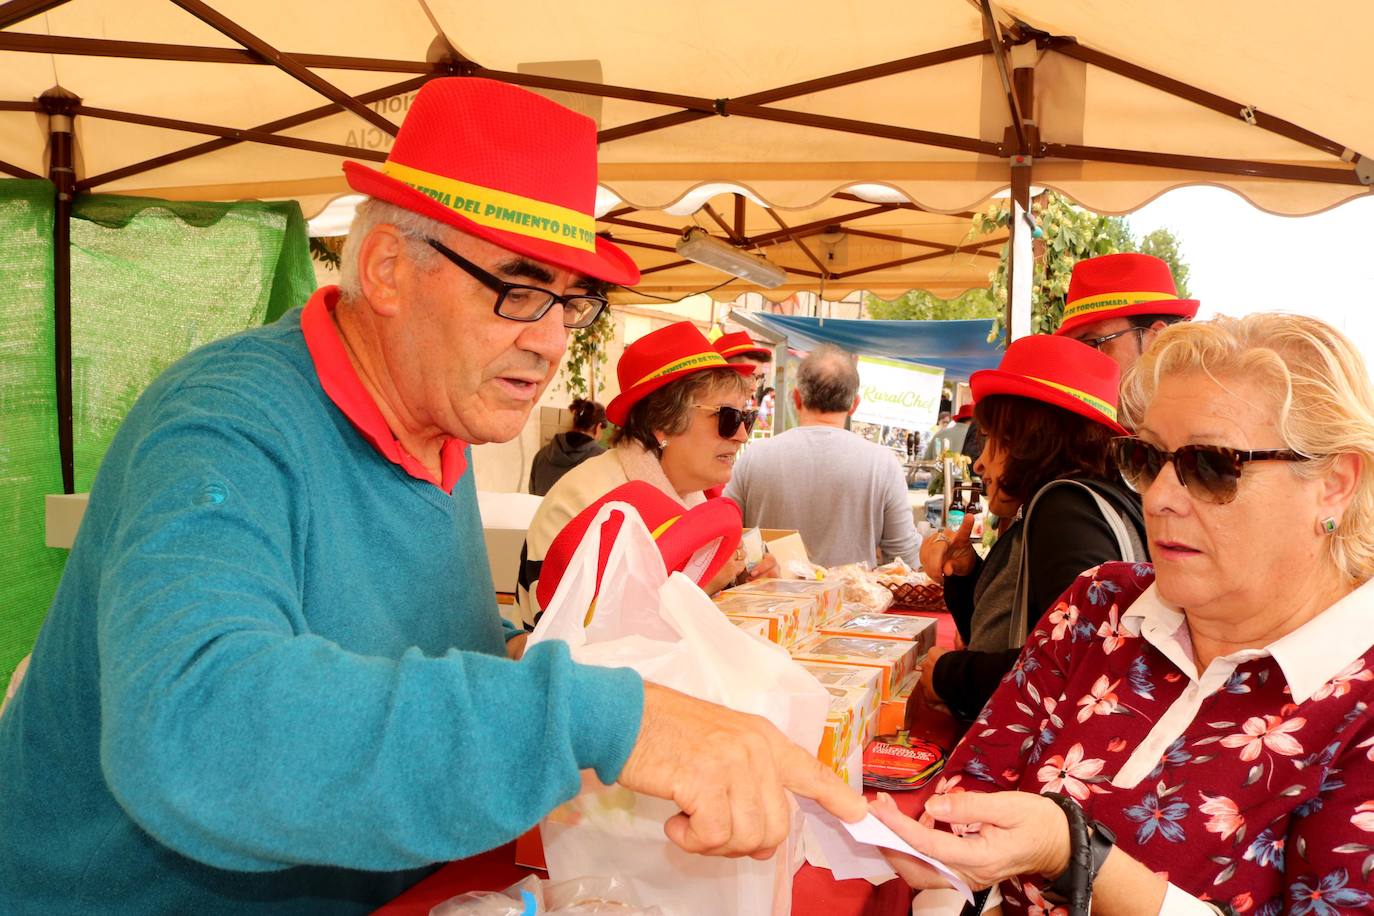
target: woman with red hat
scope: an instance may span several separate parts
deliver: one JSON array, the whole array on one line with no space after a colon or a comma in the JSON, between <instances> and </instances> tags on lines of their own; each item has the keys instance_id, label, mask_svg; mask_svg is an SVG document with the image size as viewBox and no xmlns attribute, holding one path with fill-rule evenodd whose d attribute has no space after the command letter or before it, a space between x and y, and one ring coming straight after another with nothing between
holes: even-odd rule
<instances>
[{"instance_id":1,"label":"woman with red hat","mask_svg":"<svg viewBox=\"0 0 1374 916\"><path fill-rule=\"evenodd\" d=\"M543 562L554 539L573 518L615 488L635 479L647 482L687 509L706 502L704 491L727 483L739 448L747 440L758 414L745 406L752 389L753 365L729 363L691 322L678 322L650 333L627 347L616 368L622 392L607 406L606 417L619 427L612 438L613 449L575 467L554 485L535 514L524 545L516 596L526 625L531 627L542 609L538 586ZM743 568L743 556L736 555L706 587L710 592L736 577Z\"/></svg>"},{"instance_id":2,"label":"woman with red hat","mask_svg":"<svg viewBox=\"0 0 1374 916\"><path fill-rule=\"evenodd\" d=\"M1119 369L1111 358L1067 337L1039 335L1018 339L1009 347L998 369L975 372L970 380L975 399L974 415L986 442L974 467L984 483L989 510L1006 526L985 560L978 558L969 541L975 517L967 516L958 531L944 531L926 540L921 549L922 566L933 579L945 583L945 599L967 648L950 651L933 648L923 669L923 695L927 700L942 703L963 721L972 720L1013 665L1030 628L1083 570L1117 559L1145 560L1143 521L1137 499L1121 486L1110 457L1110 439L1126 433L1117 419Z\"/></svg>"}]
</instances>

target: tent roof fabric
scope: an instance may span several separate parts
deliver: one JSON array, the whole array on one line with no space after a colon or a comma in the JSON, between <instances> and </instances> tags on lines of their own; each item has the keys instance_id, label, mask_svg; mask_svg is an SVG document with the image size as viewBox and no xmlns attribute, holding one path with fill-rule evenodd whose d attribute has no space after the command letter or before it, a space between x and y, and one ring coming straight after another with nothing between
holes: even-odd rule
<instances>
[{"instance_id":1,"label":"tent roof fabric","mask_svg":"<svg viewBox=\"0 0 1374 916\"><path fill-rule=\"evenodd\" d=\"M994 322L989 319L945 321L842 319L824 319L813 317L751 313L750 318L785 337L790 348L808 351L823 342L833 344L858 355L891 358L945 369L947 378L964 381L975 371L997 367L1004 352L1000 342L988 342Z\"/></svg>"},{"instance_id":2,"label":"tent roof fabric","mask_svg":"<svg viewBox=\"0 0 1374 916\"><path fill-rule=\"evenodd\" d=\"M627 0L572 5L552 0L337 0L329 5L261 0L178 5L161 0L24 0L0 4L0 172L27 178L44 174L50 108L36 99L57 86L74 96L78 189L183 199L296 198L308 216L347 190L339 167L343 157L379 162L418 85L438 75L463 74L509 80L542 91L594 117L600 126L600 180L627 207L684 214L697 208L684 203L736 191L766 204L792 226L846 193L873 200L873 188L920 210L964 218L1009 185L1015 153L1032 167L1032 180L1101 213L1125 213L1180 184L1220 184L1275 214L1305 215L1371 192L1374 167L1374 88L1363 22L1367 0L1198 4L1195 0L1111 3L1088 0L1003 0L984 12L971 0L770 0L657 5ZM978 255L873 278L885 294L916 284L948 295L965 288ZM953 226L911 226L884 234L968 239ZM795 284L818 267L797 249ZM689 278L660 284L660 292L705 288ZM600 228L630 240L633 227L603 222ZM659 266L641 246L645 266Z\"/></svg>"}]
</instances>

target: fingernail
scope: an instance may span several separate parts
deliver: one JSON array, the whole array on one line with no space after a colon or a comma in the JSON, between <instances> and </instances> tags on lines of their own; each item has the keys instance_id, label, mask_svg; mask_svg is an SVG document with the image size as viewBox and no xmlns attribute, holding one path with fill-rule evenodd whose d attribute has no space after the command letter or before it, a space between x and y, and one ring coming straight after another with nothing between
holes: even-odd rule
<instances>
[{"instance_id":1,"label":"fingernail","mask_svg":"<svg viewBox=\"0 0 1374 916\"><path fill-rule=\"evenodd\" d=\"M928 800L925 805L926 811L932 814L944 814L948 812L949 808L949 804L947 798L943 796L938 796Z\"/></svg>"}]
</instances>

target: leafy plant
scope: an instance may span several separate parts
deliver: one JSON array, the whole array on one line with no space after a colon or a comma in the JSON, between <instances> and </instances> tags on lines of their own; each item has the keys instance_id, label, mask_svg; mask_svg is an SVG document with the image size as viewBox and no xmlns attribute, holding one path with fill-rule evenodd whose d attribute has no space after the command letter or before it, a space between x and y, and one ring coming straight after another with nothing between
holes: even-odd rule
<instances>
[{"instance_id":1,"label":"leafy plant","mask_svg":"<svg viewBox=\"0 0 1374 916\"><path fill-rule=\"evenodd\" d=\"M1031 333L1052 333L1060 324L1072 268L1080 259L1120 252L1141 252L1157 256L1169 263L1180 297L1187 298L1189 268L1183 260L1177 238L1167 229L1157 229L1139 240L1134 237L1125 218L1099 215L1081 208L1051 190L1034 199L1030 210L1043 236L1034 240ZM969 291L954 299L943 300L923 291L910 291L891 304L871 296L866 299L870 314L876 318L952 319L961 318L995 318L992 339L1002 335L1001 325L1008 294L1008 250L1004 247L1000 260L990 276L988 289ZM1009 204L1003 203L975 216L970 239L1007 229L1010 219ZM1023 223L1017 231L1030 231Z\"/></svg>"},{"instance_id":2,"label":"leafy plant","mask_svg":"<svg viewBox=\"0 0 1374 916\"><path fill-rule=\"evenodd\" d=\"M333 269L338 270L340 266L340 255L345 237L310 237L308 241L310 253L313 259L318 261Z\"/></svg>"},{"instance_id":3,"label":"leafy plant","mask_svg":"<svg viewBox=\"0 0 1374 916\"><path fill-rule=\"evenodd\" d=\"M575 330L570 334L562 376L569 394L574 397L595 398L594 376L608 362L608 347L614 336L615 322L608 309L590 327Z\"/></svg>"}]
</instances>

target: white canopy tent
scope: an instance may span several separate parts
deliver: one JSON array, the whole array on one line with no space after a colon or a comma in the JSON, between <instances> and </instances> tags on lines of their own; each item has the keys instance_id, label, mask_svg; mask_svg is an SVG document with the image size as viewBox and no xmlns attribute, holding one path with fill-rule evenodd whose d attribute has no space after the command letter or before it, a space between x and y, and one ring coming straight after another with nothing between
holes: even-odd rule
<instances>
[{"instance_id":1,"label":"white canopy tent","mask_svg":"<svg viewBox=\"0 0 1374 916\"><path fill-rule=\"evenodd\" d=\"M1249 0L1121 2L1117 0L824 0L650 4L621 0L579 5L539 0L336 0L327 6L295 0L12 0L0 4L0 172L21 177L51 176L63 194L98 191L190 199L296 197L309 215L346 190L339 159L382 160L414 90L436 75L493 77L551 93L599 121L602 186L619 201L600 228L632 244L636 222L667 226L624 209L682 212L685 199L727 193L768 205L753 222L746 204L713 207L719 219L696 219L733 245L764 249L790 226L824 234L842 203L859 211L884 198L909 221L877 230L902 252L871 253L838 270L819 243L783 262L804 283L864 283L858 268L885 265L887 290L921 283L936 248L907 242L929 231L951 260L980 261L981 240L913 222L933 214L966 215L1006 187L1024 208L1032 179L1102 213L1124 213L1179 185L1206 183L1229 188L1266 211L1294 215L1316 212L1372 191L1374 159L1374 60L1365 48L1367 0ZM1028 315L1028 236L1013 219L1013 334ZM755 222L777 218L785 225L756 231ZM629 244L648 259L664 252ZM59 311L64 269L57 265Z\"/></svg>"}]
</instances>

